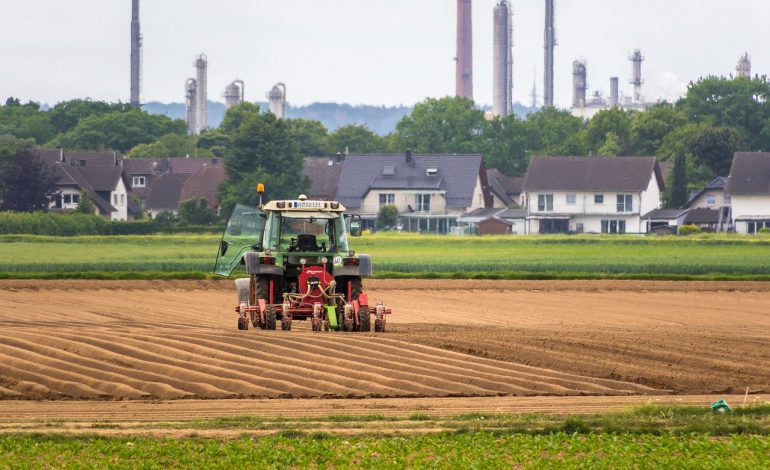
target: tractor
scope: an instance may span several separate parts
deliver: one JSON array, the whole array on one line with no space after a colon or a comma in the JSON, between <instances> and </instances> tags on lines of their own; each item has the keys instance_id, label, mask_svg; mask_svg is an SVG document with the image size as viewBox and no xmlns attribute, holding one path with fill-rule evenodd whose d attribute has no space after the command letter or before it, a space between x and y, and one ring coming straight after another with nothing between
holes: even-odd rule
<instances>
[{"instance_id":1,"label":"tractor","mask_svg":"<svg viewBox=\"0 0 770 470\"><path fill-rule=\"evenodd\" d=\"M238 315L237 326L239 330L248 330L249 326L266 330L275 330L279 323L282 330L291 331L293 320L309 320L312 331L370 332L373 320L375 332L385 332L387 315L392 311L383 304L372 305L363 289L362 278L372 276L371 256L357 253L348 246L348 234L353 237L361 236L361 216L347 214L344 206L338 202L309 200L302 194L295 200L278 200L260 204L264 185L259 185L260 207L236 206L220 243L214 273L228 278L241 265L249 277L235 279L238 304L235 310Z\"/></svg>"}]
</instances>

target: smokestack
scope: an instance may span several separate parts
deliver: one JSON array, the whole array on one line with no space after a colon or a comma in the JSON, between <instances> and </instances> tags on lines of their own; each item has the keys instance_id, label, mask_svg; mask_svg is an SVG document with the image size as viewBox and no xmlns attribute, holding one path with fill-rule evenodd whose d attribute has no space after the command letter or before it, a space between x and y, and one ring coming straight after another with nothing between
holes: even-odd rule
<instances>
[{"instance_id":1,"label":"smokestack","mask_svg":"<svg viewBox=\"0 0 770 470\"><path fill-rule=\"evenodd\" d=\"M140 107L140 96L141 92L140 88L141 80L141 48L140 17L140 9L139 0L132 0L131 42L130 65L130 102L131 106Z\"/></svg>"},{"instance_id":2,"label":"smokestack","mask_svg":"<svg viewBox=\"0 0 770 470\"><path fill-rule=\"evenodd\" d=\"M190 78L186 81L185 90L186 119L188 130L188 134L193 135L197 134L196 114L197 110L197 84L196 79Z\"/></svg>"},{"instance_id":3,"label":"smokestack","mask_svg":"<svg viewBox=\"0 0 770 470\"><path fill-rule=\"evenodd\" d=\"M194 65L196 69L196 94L195 98L196 104L195 118L196 130L195 134L200 134L202 130L207 129L207 66L208 68L207 57L205 54L201 54L195 62Z\"/></svg>"},{"instance_id":4,"label":"smokestack","mask_svg":"<svg viewBox=\"0 0 770 470\"><path fill-rule=\"evenodd\" d=\"M456 95L473 100L472 29L472 0L457 0L457 46L456 69Z\"/></svg>"},{"instance_id":5,"label":"smokestack","mask_svg":"<svg viewBox=\"0 0 770 470\"><path fill-rule=\"evenodd\" d=\"M584 108L586 103L587 79L587 67L585 62L580 60L573 61L573 108Z\"/></svg>"},{"instance_id":6,"label":"smokestack","mask_svg":"<svg viewBox=\"0 0 770 470\"><path fill-rule=\"evenodd\" d=\"M501 0L494 8L493 18L494 22L493 41L493 113L500 116L506 116L512 112L512 18L510 4L507 0Z\"/></svg>"},{"instance_id":7,"label":"smokestack","mask_svg":"<svg viewBox=\"0 0 770 470\"><path fill-rule=\"evenodd\" d=\"M554 50L556 43L555 35L554 4L554 0L545 0L545 10L545 59L544 92L544 107L553 107L554 103Z\"/></svg>"},{"instance_id":8,"label":"smokestack","mask_svg":"<svg viewBox=\"0 0 770 470\"><path fill-rule=\"evenodd\" d=\"M619 105L619 77L610 77L610 106L614 107Z\"/></svg>"},{"instance_id":9,"label":"smokestack","mask_svg":"<svg viewBox=\"0 0 770 470\"><path fill-rule=\"evenodd\" d=\"M634 87L634 103L642 103L642 98L641 91L643 82L641 70L642 63L645 59L640 50L636 49L633 54L629 55L629 60L632 61L632 77L629 81Z\"/></svg>"}]
</instances>

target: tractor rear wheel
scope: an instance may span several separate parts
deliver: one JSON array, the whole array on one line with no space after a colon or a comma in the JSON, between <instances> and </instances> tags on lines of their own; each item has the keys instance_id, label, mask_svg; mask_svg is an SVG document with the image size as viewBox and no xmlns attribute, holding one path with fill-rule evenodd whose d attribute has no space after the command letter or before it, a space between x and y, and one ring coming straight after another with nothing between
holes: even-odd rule
<instances>
[{"instance_id":1,"label":"tractor rear wheel","mask_svg":"<svg viewBox=\"0 0 770 470\"><path fill-rule=\"evenodd\" d=\"M276 330L276 313L274 307L271 305L267 305L265 311L265 329L270 330Z\"/></svg>"},{"instance_id":2,"label":"tractor rear wheel","mask_svg":"<svg viewBox=\"0 0 770 470\"><path fill-rule=\"evenodd\" d=\"M368 306L362 306L359 310L359 332L371 332L371 321L370 323L371 318L370 311Z\"/></svg>"}]
</instances>

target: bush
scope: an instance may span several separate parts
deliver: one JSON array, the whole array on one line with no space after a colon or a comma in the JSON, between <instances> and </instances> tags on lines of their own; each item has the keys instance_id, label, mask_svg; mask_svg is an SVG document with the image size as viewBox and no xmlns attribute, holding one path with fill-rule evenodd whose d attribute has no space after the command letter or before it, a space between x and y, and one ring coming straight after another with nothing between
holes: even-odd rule
<instances>
[{"instance_id":1,"label":"bush","mask_svg":"<svg viewBox=\"0 0 770 470\"><path fill-rule=\"evenodd\" d=\"M682 225L684 226L680 226L678 230L678 234L684 236L690 235L697 234L701 233L701 230L699 226L695 225Z\"/></svg>"},{"instance_id":2,"label":"bush","mask_svg":"<svg viewBox=\"0 0 770 470\"><path fill-rule=\"evenodd\" d=\"M392 205L385 205L380 208L377 217L376 222L376 226L377 230L384 230L392 228L396 226L397 222L398 214L398 210L396 206Z\"/></svg>"},{"instance_id":3,"label":"bush","mask_svg":"<svg viewBox=\"0 0 770 470\"><path fill-rule=\"evenodd\" d=\"M761 228L758 233L762 234L766 234L770 235L770 227L763 227L765 228Z\"/></svg>"}]
</instances>

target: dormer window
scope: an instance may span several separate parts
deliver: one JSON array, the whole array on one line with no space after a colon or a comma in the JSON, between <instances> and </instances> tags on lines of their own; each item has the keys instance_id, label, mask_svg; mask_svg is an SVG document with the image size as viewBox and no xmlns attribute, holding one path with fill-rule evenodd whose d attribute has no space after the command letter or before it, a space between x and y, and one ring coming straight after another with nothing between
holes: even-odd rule
<instances>
[{"instance_id":1,"label":"dormer window","mask_svg":"<svg viewBox=\"0 0 770 470\"><path fill-rule=\"evenodd\" d=\"M438 172L438 169L436 168L428 168L426 171L426 176L436 176Z\"/></svg>"},{"instance_id":2,"label":"dormer window","mask_svg":"<svg viewBox=\"0 0 770 470\"><path fill-rule=\"evenodd\" d=\"M146 187L146 176L133 176L132 179L132 187Z\"/></svg>"}]
</instances>

